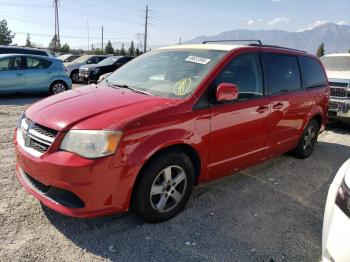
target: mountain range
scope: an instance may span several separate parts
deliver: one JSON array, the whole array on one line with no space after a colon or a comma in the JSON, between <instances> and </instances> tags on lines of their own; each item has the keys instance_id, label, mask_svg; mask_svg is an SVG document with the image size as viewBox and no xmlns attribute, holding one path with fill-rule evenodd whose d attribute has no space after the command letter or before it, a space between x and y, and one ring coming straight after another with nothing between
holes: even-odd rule
<instances>
[{"instance_id":1,"label":"mountain range","mask_svg":"<svg viewBox=\"0 0 350 262\"><path fill-rule=\"evenodd\" d=\"M304 50L314 54L321 43L325 43L325 49L326 53L344 52L348 52L350 48L350 26L346 25L339 25L332 23L326 23L310 30L306 30L298 32L291 32L280 30L235 30L227 31L211 36L199 36L187 41L183 42L183 44L189 44L202 43L203 41L214 40L231 40L256 39L261 40L264 44L277 45Z\"/></svg>"}]
</instances>

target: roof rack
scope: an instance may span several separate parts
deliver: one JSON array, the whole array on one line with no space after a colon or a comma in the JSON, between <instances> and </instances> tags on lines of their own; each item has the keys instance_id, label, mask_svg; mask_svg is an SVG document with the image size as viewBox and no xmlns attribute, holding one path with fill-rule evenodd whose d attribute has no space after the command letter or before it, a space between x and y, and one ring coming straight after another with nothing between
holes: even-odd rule
<instances>
[{"instance_id":1,"label":"roof rack","mask_svg":"<svg viewBox=\"0 0 350 262\"><path fill-rule=\"evenodd\" d=\"M300 52L307 53L306 51L302 50L296 49L285 47L274 45L257 44L256 44L252 43L253 44L249 44L249 46L255 46L262 47L275 48L289 50L296 51Z\"/></svg>"},{"instance_id":2,"label":"roof rack","mask_svg":"<svg viewBox=\"0 0 350 262\"><path fill-rule=\"evenodd\" d=\"M209 40L207 41L203 41L202 44L213 43L228 42L252 42L257 44L255 45L262 45L262 42L259 40Z\"/></svg>"}]
</instances>

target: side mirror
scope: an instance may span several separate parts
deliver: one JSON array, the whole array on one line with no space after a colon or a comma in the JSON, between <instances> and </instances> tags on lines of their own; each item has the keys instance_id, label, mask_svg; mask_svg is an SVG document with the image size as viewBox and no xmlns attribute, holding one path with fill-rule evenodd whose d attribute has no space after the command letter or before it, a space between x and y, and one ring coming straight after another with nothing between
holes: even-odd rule
<instances>
[{"instance_id":1,"label":"side mirror","mask_svg":"<svg viewBox=\"0 0 350 262\"><path fill-rule=\"evenodd\" d=\"M226 102L235 100L239 97L238 96L239 91L237 86L233 84L227 83L222 83L217 87L216 94L216 100L219 102Z\"/></svg>"}]
</instances>

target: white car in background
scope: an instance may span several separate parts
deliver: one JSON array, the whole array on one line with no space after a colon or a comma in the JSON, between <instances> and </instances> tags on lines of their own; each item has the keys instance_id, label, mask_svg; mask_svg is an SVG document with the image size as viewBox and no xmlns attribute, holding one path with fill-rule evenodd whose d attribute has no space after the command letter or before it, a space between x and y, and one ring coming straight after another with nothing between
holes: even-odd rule
<instances>
[{"instance_id":1,"label":"white car in background","mask_svg":"<svg viewBox=\"0 0 350 262\"><path fill-rule=\"evenodd\" d=\"M338 53L326 55L320 58L326 70L327 76L329 80L330 84L330 96L329 109L328 114L331 119L336 119L345 122L350 122L350 53Z\"/></svg>"},{"instance_id":2,"label":"white car in background","mask_svg":"<svg viewBox=\"0 0 350 262\"><path fill-rule=\"evenodd\" d=\"M329 189L324 216L322 242L322 257L324 262L328 261L343 262L350 262L350 242L349 238L350 234L350 158L341 167L337 173Z\"/></svg>"},{"instance_id":3,"label":"white car in background","mask_svg":"<svg viewBox=\"0 0 350 262\"><path fill-rule=\"evenodd\" d=\"M79 82L79 67L86 64L96 64L108 57L107 55L84 55L76 59L69 63L64 63L64 65L66 69L67 74L69 75L72 80L73 83L75 83Z\"/></svg>"}]
</instances>

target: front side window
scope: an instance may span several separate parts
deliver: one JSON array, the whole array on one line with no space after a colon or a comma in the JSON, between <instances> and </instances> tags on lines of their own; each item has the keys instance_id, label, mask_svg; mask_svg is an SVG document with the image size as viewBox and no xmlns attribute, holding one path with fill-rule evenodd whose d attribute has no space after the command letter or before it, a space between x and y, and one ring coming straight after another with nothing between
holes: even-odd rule
<instances>
[{"instance_id":1,"label":"front side window","mask_svg":"<svg viewBox=\"0 0 350 262\"><path fill-rule=\"evenodd\" d=\"M127 63L108 77L106 80L110 85L125 85L151 94L152 95L173 98L184 98L192 94L199 84L209 72L227 52L226 51L210 50L180 49L182 50L162 50L152 51L136 58Z\"/></svg>"},{"instance_id":2,"label":"front side window","mask_svg":"<svg viewBox=\"0 0 350 262\"><path fill-rule=\"evenodd\" d=\"M0 71L2 71L17 70L22 69L22 61L21 57L9 57L11 58L7 58L0 60Z\"/></svg>"},{"instance_id":3,"label":"front side window","mask_svg":"<svg viewBox=\"0 0 350 262\"><path fill-rule=\"evenodd\" d=\"M31 57L27 57L27 69L45 69L51 66L52 62L48 60L44 59Z\"/></svg>"},{"instance_id":4,"label":"front side window","mask_svg":"<svg viewBox=\"0 0 350 262\"><path fill-rule=\"evenodd\" d=\"M298 63L297 57L295 56L279 54L263 54L263 62L265 70L265 74L267 86L270 95L277 94L285 92L297 90L301 89L301 81Z\"/></svg>"},{"instance_id":5,"label":"front side window","mask_svg":"<svg viewBox=\"0 0 350 262\"><path fill-rule=\"evenodd\" d=\"M240 55L232 60L225 68L216 79L214 85L215 89L220 83L228 83L235 84L238 88L239 91L238 100L244 100L263 96L263 84L262 73L258 55L254 53L244 54Z\"/></svg>"},{"instance_id":6,"label":"front side window","mask_svg":"<svg viewBox=\"0 0 350 262\"><path fill-rule=\"evenodd\" d=\"M323 86L327 84L327 80L322 67L318 61L314 59L309 57L305 57L301 56L300 58L299 56L299 61L301 69L303 82L303 88L311 88Z\"/></svg>"}]
</instances>

